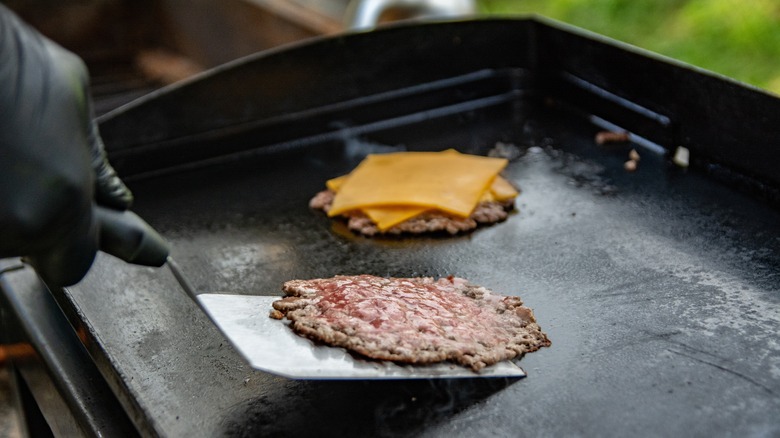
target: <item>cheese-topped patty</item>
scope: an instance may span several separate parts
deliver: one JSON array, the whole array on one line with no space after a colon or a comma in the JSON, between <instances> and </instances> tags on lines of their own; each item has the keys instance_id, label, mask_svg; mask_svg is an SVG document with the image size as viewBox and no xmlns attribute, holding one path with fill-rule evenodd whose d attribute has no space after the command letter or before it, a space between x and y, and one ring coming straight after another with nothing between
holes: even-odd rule
<instances>
[{"instance_id":1,"label":"cheese-topped patty","mask_svg":"<svg viewBox=\"0 0 780 438\"><path fill-rule=\"evenodd\" d=\"M408 152L378 155L370 155L350 174L348 179L341 184L328 215L333 216L357 209L380 206L415 206L435 209L461 217L468 217L500 171L506 167L507 159L492 158L463 154L451 150L443 152Z\"/></svg>"},{"instance_id":2,"label":"cheese-topped patty","mask_svg":"<svg viewBox=\"0 0 780 438\"><path fill-rule=\"evenodd\" d=\"M336 194L328 212L330 217L358 211L369 217L381 231L427 212L441 212L461 218L468 218L480 202L489 201L506 202L517 196L517 190L497 174L507 165L507 160L462 154L454 150L440 152L408 152L380 155L370 155L350 174L329 180L325 185Z\"/></svg>"}]
</instances>

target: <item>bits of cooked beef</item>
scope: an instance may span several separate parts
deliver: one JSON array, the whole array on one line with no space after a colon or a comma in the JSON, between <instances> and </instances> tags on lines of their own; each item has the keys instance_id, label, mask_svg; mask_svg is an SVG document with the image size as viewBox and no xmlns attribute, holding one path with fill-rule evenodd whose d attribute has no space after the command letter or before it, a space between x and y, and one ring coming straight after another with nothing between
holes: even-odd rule
<instances>
[{"instance_id":1,"label":"bits of cooked beef","mask_svg":"<svg viewBox=\"0 0 780 438\"><path fill-rule=\"evenodd\" d=\"M600 145L603 145L609 143L617 143L628 142L630 139L630 135L628 132L606 131L601 131L596 134L595 138L595 142Z\"/></svg>"},{"instance_id":2,"label":"bits of cooked beef","mask_svg":"<svg viewBox=\"0 0 780 438\"><path fill-rule=\"evenodd\" d=\"M450 361L477 371L498 362L515 358L549 345L550 341L538 325L531 309L524 306L520 297L500 295L460 278L386 278L368 275L357 275L320 279L287 281L282 287L286 297L274 302L272 313L279 312L292 321L291 327L298 334L330 346L341 347L368 358L415 364L425 364Z\"/></svg>"},{"instance_id":3,"label":"bits of cooked beef","mask_svg":"<svg viewBox=\"0 0 780 438\"><path fill-rule=\"evenodd\" d=\"M343 215L346 220L348 228L353 231L368 236L374 236L378 234L387 234L391 235L445 232L453 235L475 229L480 225L487 225L503 221L507 218L509 213L514 207L514 201L510 200L505 202L489 201L480 202L468 218L460 218L440 212L427 212L407 220L382 232L368 216L359 212L355 212ZM322 210L327 213L331 206L336 192L325 190L316 194L309 202L310 208Z\"/></svg>"}]
</instances>

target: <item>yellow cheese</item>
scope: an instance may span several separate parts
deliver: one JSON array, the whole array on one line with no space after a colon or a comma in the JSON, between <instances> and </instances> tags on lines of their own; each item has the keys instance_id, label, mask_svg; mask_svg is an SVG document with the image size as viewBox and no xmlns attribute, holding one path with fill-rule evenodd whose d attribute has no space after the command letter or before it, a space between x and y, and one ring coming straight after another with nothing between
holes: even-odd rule
<instances>
[{"instance_id":1,"label":"yellow cheese","mask_svg":"<svg viewBox=\"0 0 780 438\"><path fill-rule=\"evenodd\" d=\"M489 189L484 192L480 201L496 201L501 202L510 200L516 197L519 193L510 183L499 175L493 181ZM345 175L326 181L326 187L334 192L338 192L342 184L348 179L349 175Z\"/></svg>"},{"instance_id":2,"label":"yellow cheese","mask_svg":"<svg viewBox=\"0 0 780 438\"><path fill-rule=\"evenodd\" d=\"M330 190L334 192L338 192L342 184L348 179L349 175L349 174L335 178L331 179L326 182L326 187Z\"/></svg>"},{"instance_id":3,"label":"yellow cheese","mask_svg":"<svg viewBox=\"0 0 780 438\"><path fill-rule=\"evenodd\" d=\"M359 209L373 221L381 231L385 231L393 226L419 215L426 211L432 210L428 207L412 206L385 206L365 207ZM491 201L505 202L514 198L518 195L517 190L507 181L499 175L494 178L488 190L483 191L480 202ZM345 175L326 181L327 188L338 193L342 185L349 179L350 175ZM441 153L459 154L453 150L448 150Z\"/></svg>"},{"instance_id":4,"label":"yellow cheese","mask_svg":"<svg viewBox=\"0 0 780 438\"><path fill-rule=\"evenodd\" d=\"M386 207L368 207L361 209L377 226L380 231L385 231L393 226L415 217L430 209L426 207L392 206Z\"/></svg>"},{"instance_id":5,"label":"yellow cheese","mask_svg":"<svg viewBox=\"0 0 780 438\"><path fill-rule=\"evenodd\" d=\"M493 200L500 202L507 201L513 199L518 196L518 192L516 188L506 180L500 176L497 176L491 184L489 192Z\"/></svg>"},{"instance_id":6,"label":"yellow cheese","mask_svg":"<svg viewBox=\"0 0 780 438\"><path fill-rule=\"evenodd\" d=\"M380 231L385 231L395 225L417 216L425 211L430 210L426 207L404 206L379 206L377 207L368 207L359 209L365 214L376 224ZM326 187L334 192L338 192L341 186L349 178L348 174L326 181Z\"/></svg>"},{"instance_id":7,"label":"yellow cheese","mask_svg":"<svg viewBox=\"0 0 780 438\"><path fill-rule=\"evenodd\" d=\"M461 217L468 217L485 192L491 185L496 176L507 164L507 160L462 154L451 150L443 152L408 152L378 155L370 155L343 181L329 182L331 186L337 186L338 190L328 215L334 216L350 211L364 209L370 207L417 207L425 209L436 209Z\"/></svg>"},{"instance_id":8,"label":"yellow cheese","mask_svg":"<svg viewBox=\"0 0 780 438\"><path fill-rule=\"evenodd\" d=\"M376 224L380 231L385 231L393 226L431 210L425 207L405 206L399 206L385 207L381 206L379 207L368 207L360 209ZM510 183L500 176L497 176L494 180L489 189L485 191L480 199L480 202L492 201L503 202L513 199L518 195L517 191ZM342 182L347 179L344 177L340 177Z\"/></svg>"},{"instance_id":9,"label":"yellow cheese","mask_svg":"<svg viewBox=\"0 0 780 438\"><path fill-rule=\"evenodd\" d=\"M497 201L501 202L513 199L519 194L515 188L506 180L499 175L493 181L488 191L485 191L480 201ZM338 192L342 184L348 179L349 175L348 174L326 181L326 187L334 192Z\"/></svg>"}]
</instances>

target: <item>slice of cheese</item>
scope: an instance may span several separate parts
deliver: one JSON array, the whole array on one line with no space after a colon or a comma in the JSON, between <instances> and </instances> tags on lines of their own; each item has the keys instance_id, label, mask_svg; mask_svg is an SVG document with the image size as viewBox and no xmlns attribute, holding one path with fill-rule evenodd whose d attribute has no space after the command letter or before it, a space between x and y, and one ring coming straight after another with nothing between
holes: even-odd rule
<instances>
[{"instance_id":1,"label":"slice of cheese","mask_svg":"<svg viewBox=\"0 0 780 438\"><path fill-rule=\"evenodd\" d=\"M502 202L510 200L518 196L518 192L512 184L502 177L499 174L493 181L489 189L484 192L480 201L495 201ZM337 193L344 182L349 178L349 174L326 181L326 187L332 191Z\"/></svg>"},{"instance_id":2,"label":"slice of cheese","mask_svg":"<svg viewBox=\"0 0 780 438\"><path fill-rule=\"evenodd\" d=\"M461 217L468 217L498 174L508 164L506 159L493 158L462 154L452 150L441 152L408 152L378 155L370 155L343 181L331 182L330 186L337 186L338 190L328 215L335 216L346 212L373 207L414 207L439 210Z\"/></svg>"},{"instance_id":3,"label":"slice of cheese","mask_svg":"<svg viewBox=\"0 0 780 438\"><path fill-rule=\"evenodd\" d=\"M487 199L501 202L508 201L517 197L519 193L513 185L499 175L493 181L488 192L492 199Z\"/></svg>"},{"instance_id":4,"label":"slice of cheese","mask_svg":"<svg viewBox=\"0 0 780 438\"><path fill-rule=\"evenodd\" d=\"M368 207L359 209L375 223L380 231L385 231L393 226L419 215L424 212L430 209L426 207L406 206L379 206L375 207ZM342 185L349 178L349 174L326 181L326 187L332 191L337 193Z\"/></svg>"},{"instance_id":5,"label":"slice of cheese","mask_svg":"<svg viewBox=\"0 0 780 438\"><path fill-rule=\"evenodd\" d=\"M376 206L362 208L358 209L368 216L377 226L381 231L385 231L393 226L431 210L429 207L409 206ZM498 175L493 180L488 190L484 191L479 202L492 201L504 202L515 198L518 194L517 190L505 179ZM338 193L342 185L348 180L350 175L348 174L326 181L326 187L334 192ZM448 150L440 153L451 153L458 154L458 152L453 150Z\"/></svg>"},{"instance_id":6,"label":"slice of cheese","mask_svg":"<svg viewBox=\"0 0 780 438\"><path fill-rule=\"evenodd\" d=\"M385 231L398 224L415 217L431 209L427 208L428 207L391 206L387 207L369 207L361 209L377 226L380 231Z\"/></svg>"},{"instance_id":7,"label":"slice of cheese","mask_svg":"<svg viewBox=\"0 0 780 438\"><path fill-rule=\"evenodd\" d=\"M361 209L377 226L380 231L385 231L393 226L431 210L426 207L404 206L392 206L390 207L381 206L377 207L367 207ZM518 194L517 190L506 180L498 175L494 180L489 189L485 191L480 199L480 202L492 201L503 202L508 201L515 198ZM344 178L342 182L347 179L343 177L339 178Z\"/></svg>"},{"instance_id":8,"label":"slice of cheese","mask_svg":"<svg viewBox=\"0 0 780 438\"><path fill-rule=\"evenodd\" d=\"M327 181L326 182L326 187L330 190L337 193L344 182L346 182L349 177L349 174L334 178Z\"/></svg>"}]
</instances>

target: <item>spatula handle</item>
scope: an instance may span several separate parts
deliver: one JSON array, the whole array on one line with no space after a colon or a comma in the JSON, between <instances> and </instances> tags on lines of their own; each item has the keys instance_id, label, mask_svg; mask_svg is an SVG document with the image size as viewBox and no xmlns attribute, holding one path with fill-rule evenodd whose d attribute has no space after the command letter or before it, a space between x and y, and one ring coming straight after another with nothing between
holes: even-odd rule
<instances>
[{"instance_id":1,"label":"spatula handle","mask_svg":"<svg viewBox=\"0 0 780 438\"><path fill-rule=\"evenodd\" d=\"M95 207L95 213L100 229L99 246L100 250L130 263L148 266L162 266L167 260L169 249L166 242L153 228L137 215L129 211L119 211L101 207Z\"/></svg>"},{"instance_id":2,"label":"spatula handle","mask_svg":"<svg viewBox=\"0 0 780 438\"><path fill-rule=\"evenodd\" d=\"M190 283L186 278L176 262L175 262L171 256L167 256L167 264L169 268L181 287L190 298L197 304L201 306L200 302L197 298L197 294L194 289Z\"/></svg>"}]
</instances>

